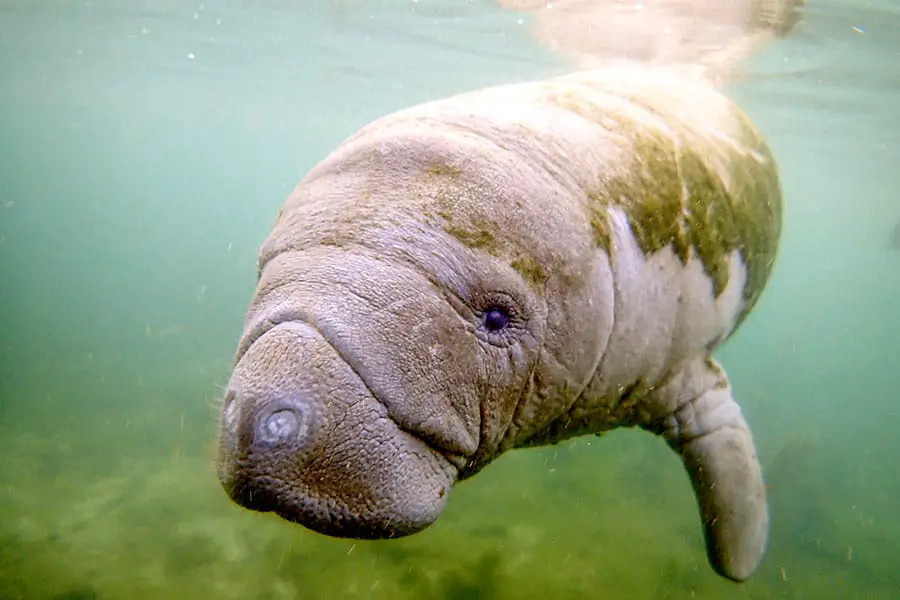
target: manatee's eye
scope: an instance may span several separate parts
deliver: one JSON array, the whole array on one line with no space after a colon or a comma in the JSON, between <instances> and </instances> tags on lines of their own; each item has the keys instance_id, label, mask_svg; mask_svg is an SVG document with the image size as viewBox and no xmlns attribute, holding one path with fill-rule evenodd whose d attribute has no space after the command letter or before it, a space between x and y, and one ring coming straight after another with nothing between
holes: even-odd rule
<instances>
[{"instance_id":1,"label":"manatee's eye","mask_svg":"<svg viewBox=\"0 0 900 600\"><path fill-rule=\"evenodd\" d=\"M522 302L509 291L483 291L473 299L469 315L473 317L474 333L482 342L497 347L507 347L520 341L522 334L526 331L529 315L522 307Z\"/></svg>"},{"instance_id":2,"label":"manatee's eye","mask_svg":"<svg viewBox=\"0 0 900 600\"><path fill-rule=\"evenodd\" d=\"M505 329L509 326L510 320L510 315L506 309L499 307L491 307L484 312L483 321L485 329L490 332L497 332Z\"/></svg>"}]
</instances>

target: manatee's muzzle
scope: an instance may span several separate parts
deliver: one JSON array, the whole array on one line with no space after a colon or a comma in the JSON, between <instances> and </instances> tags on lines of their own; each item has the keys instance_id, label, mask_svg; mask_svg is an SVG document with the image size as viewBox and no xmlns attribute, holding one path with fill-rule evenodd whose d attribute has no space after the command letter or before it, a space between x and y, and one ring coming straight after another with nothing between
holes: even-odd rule
<instances>
[{"instance_id":1,"label":"manatee's muzzle","mask_svg":"<svg viewBox=\"0 0 900 600\"><path fill-rule=\"evenodd\" d=\"M254 511L271 512L315 531L336 537L367 538L399 537L417 532L431 524L442 511L458 471L443 454L397 426L363 381L314 327L302 322L280 323L255 340L241 357L230 379L221 421L218 467L220 481L233 502Z\"/></svg>"},{"instance_id":2,"label":"manatee's muzzle","mask_svg":"<svg viewBox=\"0 0 900 600\"><path fill-rule=\"evenodd\" d=\"M305 398L293 396L282 396L268 405L264 405L243 427L244 431L239 432L232 429L223 433L222 457L233 456L234 451L242 446L247 459L239 466L232 470L223 482L229 481L226 488L234 501L243 507L261 512L278 511L281 500L279 495L285 487L284 483L265 475L254 475L263 472L286 472L291 469L296 458L302 454L309 441L310 424L314 416L309 403ZM229 404L229 418L234 419L235 398L231 397L226 400Z\"/></svg>"}]
</instances>

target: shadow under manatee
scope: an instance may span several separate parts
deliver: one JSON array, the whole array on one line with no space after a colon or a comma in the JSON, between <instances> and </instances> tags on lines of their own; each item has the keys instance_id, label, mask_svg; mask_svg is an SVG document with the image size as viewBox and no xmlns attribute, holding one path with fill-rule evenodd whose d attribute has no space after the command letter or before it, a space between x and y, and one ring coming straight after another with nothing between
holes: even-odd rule
<instances>
[{"instance_id":1,"label":"shadow under manatee","mask_svg":"<svg viewBox=\"0 0 900 600\"><path fill-rule=\"evenodd\" d=\"M483 600L498 598L500 587L500 574L501 558L499 553L495 550L484 552L472 568L461 571L451 571L442 579L438 596L430 596L448 600Z\"/></svg>"},{"instance_id":2,"label":"shadow under manatee","mask_svg":"<svg viewBox=\"0 0 900 600\"><path fill-rule=\"evenodd\" d=\"M374 547L376 554L394 565L405 569L400 577L404 586L417 592L414 596L448 600L475 600L500 598L501 584L500 586L502 560L500 550L495 548L483 551L478 559L471 563L464 563L453 569L441 568L439 576L433 577L434 573L425 572L430 561L421 561L424 548L420 546L405 544L382 544ZM440 558L438 555L430 558Z\"/></svg>"},{"instance_id":3,"label":"shadow under manatee","mask_svg":"<svg viewBox=\"0 0 900 600\"><path fill-rule=\"evenodd\" d=\"M769 572L768 576L791 586L798 577L805 579L796 589L810 585L823 586L824 597L842 597L841 588L900 584L896 568L900 552L892 529L900 530L893 512L884 501L879 500L879 489L866 478L872 467L855 464L842 447L834 448L816 435L798 434L784 443L766 468L771 520L769 548L762 569Z\"/></svg>"},{"instance_id":4,"label":"shadow under manatee","mask_svg":"<svg viewBox=\"0 0 900 600\"><path fill-rule=\"evenodd\" d=\"M826 498L826 483L822 477L824 472L820 467L823 458L821 445L816 436L800 434L788 440L774 456L765 472L766 476L771 517L770 549L772 554L783 560L799 555L829 556L823 540L831 533L825 504Z\"/></svg>"}]
</instances>

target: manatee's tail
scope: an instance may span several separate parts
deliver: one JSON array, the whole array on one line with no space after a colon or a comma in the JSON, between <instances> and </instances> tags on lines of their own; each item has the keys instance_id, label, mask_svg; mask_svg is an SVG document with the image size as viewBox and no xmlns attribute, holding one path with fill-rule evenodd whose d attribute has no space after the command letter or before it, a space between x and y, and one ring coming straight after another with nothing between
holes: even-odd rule
<instances>
[{"instance_id":1,"label":"manatee's tail","mask_svg":"<svg viewBox=\"0 0 900 600\"><path fill-rule=\"evenodd\" d=\"M571 59L578 68L595 68L618 62L636 62L677 71L690 77L700 77L722 86L746 76L741 70L743 62L759 53L771 42L792 32L799 21L805 0L658 0L643 2L615 0L496 0L505 8L528 12L532 18L532 33L544 46Z\"/></svg>"}]
</instances>

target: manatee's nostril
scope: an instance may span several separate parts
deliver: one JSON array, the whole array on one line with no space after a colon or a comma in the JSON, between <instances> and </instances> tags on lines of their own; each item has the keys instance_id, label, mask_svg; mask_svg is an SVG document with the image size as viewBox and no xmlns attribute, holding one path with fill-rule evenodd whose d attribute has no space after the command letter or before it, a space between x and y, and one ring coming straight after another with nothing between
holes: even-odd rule
<instances>
[{"instance_id":1,"label":"manatee's nostril","mask_svg":"<svg viewBox=\"0 0 900 600\"><path fill-rule=\"evenodd\" d=\"M269 415L266 420L264 426L265 435L269 441L281 440L291 436L296 432L299 426L299 422L298 417L294 411L283 409Z\"/></svg>"},{"instance_id":2,"label":"manatee's nostril","mask_svg":"<svg viewBox=\"0 0 900 600\"><path fill-rule=\"evenodd\" d=\"M306 426L303 413L298 407L286 406L282 404L265 411L260 415L257 424L255 442L269 445L278 445L301 442Z\"/></svg>"}]
</instances>

